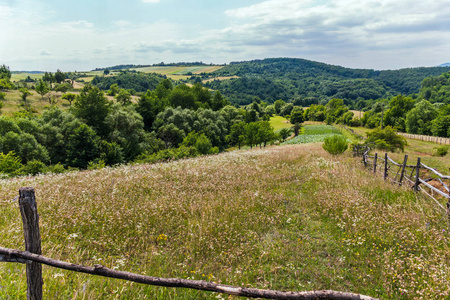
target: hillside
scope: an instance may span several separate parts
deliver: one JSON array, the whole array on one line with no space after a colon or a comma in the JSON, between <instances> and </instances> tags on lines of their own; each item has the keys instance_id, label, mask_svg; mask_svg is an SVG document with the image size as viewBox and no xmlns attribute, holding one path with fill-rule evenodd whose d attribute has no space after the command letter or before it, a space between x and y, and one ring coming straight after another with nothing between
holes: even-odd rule
<instances>
[{"instance_id":1,"label":"hillside","mask_svg":"<svg viewBox=\"0 0 450 300\"><path fill-rule=\"evenodd\" d=\"M418 93L423 79L429 76L437 76L445 72L450 71L450 67L412 68L407 69L379 71L367 69L351 69L302 59L286 58L273 58L269 59L232 63L215 72L215 76L236 76L240 77L224 81L213 81L206 83L207 87L220 90L232 102L242 104L250 104L255 96L267 102L273 102L278 99L286 100L312 98L317 102L322 101L327 101L332 98L342 98L349 104L361 99L366 100L383 98L393 95Z\"/></svg>"},{"instance_id":2,"label":"hillside","mask_svg":"<svg viewBox=\"0 0 450 300\"><path fill-rule=\"evenodd\" d=\"M22 224L17 202L13 200L21 186L32 186L36 188L40 218L43 255L85 265L102 264L111 268L155 276L197 279L242 286L293 291L330 289L360 293L384 299L441 299L450 293L449 239L445 222L433 203L405 189L386 184L362 169L360 162L349 155L334 157L327 154L319 145L280 146L250 151L239 151L163 164L129 166L90 171L0 180L0 204L1 208L0 237L3 247L23 249ZM205 292L145 286L44 267L44 299L66 299L76 297L81 299L220 299L219 295ZM26 299L25 265L1 263L0 268L0 299Z\"/></svg>"}]
</instances>

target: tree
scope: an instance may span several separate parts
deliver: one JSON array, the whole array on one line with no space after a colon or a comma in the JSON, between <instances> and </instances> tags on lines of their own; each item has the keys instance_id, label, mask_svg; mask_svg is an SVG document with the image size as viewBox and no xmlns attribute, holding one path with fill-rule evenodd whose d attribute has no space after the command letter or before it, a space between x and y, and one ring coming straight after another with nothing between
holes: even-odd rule
<instances>
[{"instance_id":1,"label":"tree","mask_svg":"<svg viewBox=\"0 0 450 300\"><path fill-rule=\"evenodd\" d=\"M59 84L65 80L66 78L66 74L62 72L62 71L58 69L56 73L54 74L54 78L55 82Z\"/></svg>"},{"instance_id":2,"label":"tree","mask_svg":"<svg viewBox=\"0 0 450 300\"><path fill-rule=\"evenodd\" d=\"M233 124L231 127L230 133L227 137L227 141L232 145L236 145L237 144L239 149L241 149L241 145L244 143L245 139L246 131L245 122L238 122L240 123Z\"/></svg>"},{"instance_id":3,"label":"tree","mask_svg":"<svg viewBox=\"0 0 450 300\"><path fill-rule=\"evenodd\" d=\"M89 84L86 84L80 93L77 97L73 109L74 115L84 120L86 123L88 125L95 129L101 136L105 136L107 134L107 130L104 122L110 110L110 103L103 93L98 87L94 87Z\"/></svg>"},{"instance_id":4,"label":"tree","mask_svg":"<svg viewBox=\"0 0 450 300\"><path fill-rule=\"evenodd\" d=\"M416 104L414 108L409 111L406 115L406 132L414 134L431 135L431 123L433 119L435 119L438 114L437 109L430 102L426 100L422 100L422 101Z\"/></svg>"},{"instance_id":5,"label":"tree","mask_svg":"<svg viewBox=\"0 0 450 300\"><path fill-rule=\"evenodd\" d=\"M261 121L257 123L259 128L258 129L258 141L261 145L261 142L266 148L267 143L268 143L274 140L276 136L273 130L273 128L268 121Z\"/></svg>"},{"instance_id":6,"label":"tree","mask_svg":"<svg viewBox=\"0 0 450 300\"><path fill-rule=\"evenodd\" d=\"M282 141L285 141L291 134L291 128L282 128L279 132L280 138L281 136Z\"/></svg>"},{"instance_id":7,"label":"tree","mask_svg":"<svg viewBox=\"0 0 450 300\"><path fill-rule=\"evenodd\" d=\"M105 69L103 73L105 76L110 74L110 71L107 69Z\"/></svg>"},{"instance_id":8,"label":"tree","mask_svg":"<svg viewBox=\"0 0 450 300\"><path fill-rule=\"evenodd\" d=\"M176 87L172 90L172 91L168 97L170 105L175 108L178 107L192 109L190 108L196 109L197 107L194 95L189 87L185 85L180 85Z\"/></svg>"},{"instance_id":9,"label":"tree","mask_svg":"<svg viewBox=\"0 0 450 300\"><path fill-rule=\"evenodd\" d=\"M298 108L300 109L294 109L291 113L290 122L291 124L300 123L300 124L304 122L304 113L303 108Z\"/></svg>"},{"instance_id":10,"label":"tree","mask_svg":"<svg viewBox=\"0 0 450 300\"><path fill-rule=\"evenodd\" d=\"M286 104L285 101L281 100L276 100L274 103L275 112L278 114L280 114L281 108Z\"/></svg>"},{"instance_id":11,"label":"tree","mask_svg":"<svg viewBox=\"0 0 450 300\"><path fill-rule=\"evenodd\" d=\"M450 115L441 115L432 121L431 127L431 131L433 135L433 136L444 137L449 137L450 135Z\"/></svg>"},{"instance_id":12,"label":"tree","mask_svg":"<svg viewBox=\"0 0 450 300\"><path fill-rule=\"evenodd\" d=\"M67 94L62 95L62 99L66 100L68 101L70 106L72 106L72 102L76 99L76 94L71 93L67 93Z\"/></svg>"},{"instance_id":13,"label":"tree","mask_svg":"<svg viewBox=\"0 0 450 300\"><path fill-rule=\"evenodd\" d=\"M395 128L399 131L405 132L406 128L406 115L414 106L415 100L410 97L405 97L401 95L393 98L389 103L389 109L385 112L383 121L385 126L390 126Z\"/></svg>"},{"instance_id":14,"label":"tree","mask_svg":"<svg viewBox=\"0 0 450 300\"><path fill-rule=\"evenodd\" d=\"M5 90L12 89L13 87L12 83L10 81L12 74L11 76L11 72L7 66L3 64L4 65L0 66L0 90Z\"/></svg>"},{"instance_id":15,"label":"tree","mask_svg":"<svg viewBox=\"0 0 450 300\"><path fill-rule=\"evenodd\" d=\"M119 93L119 87L117 83L110 85L110 88L107 93L108 96L114 96Z\"/></svg>"},{"instance_id":16,"label":"tree","mask_svg":"<svg viewBox=\"0 0 450 300\"><path fill-rule=\"evenodd\" d=\"M258 122L252 122L245 125L245 140L246 144L250 146L251 148L258 143L258 137L259 125L256 123Z\"/></svg>"},{"instance_id":17,"label":"tree","mask_svg":"<svg viewBox=\"0 0 450 300\"><path fill-rule=\"evenodd\" d=\"M374 143L378 149L387 150L393 152L397 149L404 150L404 147L407 143L405 139L401 136L397 134L395 130L392 127L388 126L383 129L377 128L373 131L367 133L367 137L366 144Z\"/></svg>"},{"instance_id":18,"label":"tree","mask_svg":"<svg viewBox=\"0 0 450 300\"><path fill-rule=\"evenodd\" d=\"M185 135L184 131L175 126L175 125L171 123L166 125L165 125L160 128L159 129L157 133L158 138L159 138L165 142L166 148L176 147L181 143L182 143L185 136Z\"/></svg>"},{"instance_id":19,"label":"tree","mask_svg":"<svg viewBox=\"0 0 450 300\"><path fill-rule=\"evenodd\" d=\"M30 107L30 104L27 99L29 95L30 96L33 94L26 88L22 88L19 90L21 93L21 100L22 104L25 108L27 111Z\"/></svg>"},{"instance_id":20,"label":"tree","mask_svg":"<svg viewBox=\"0 0 450 300\"><path fill-rule=\"evenodd\" d=\"M43 100L44 95L48 93L50 90L46 82L41 79L40 79L38 83L35 88L36 92L41 95L41 100Z\"/></svg>"},{"instance_id":21,"label":"tree","mask_svg":"<svg viewBox=\"0 0 450 300\"><path fill-rule=\"evenodd\" d=\"M131 94L127 91L124 89L120 89L118 94L117 95L116 100L123 105L127 105L131 104Z\"/></svg>"},{"instance_id":22,"label":"tree","mask_svg":"<svg viewBox=\"0 0 450 300\"><path fill-rule=\"evenodd\" d=\"M52 87L52 83L56 82L55 81L55 78L53 74L48 72L45 72L43 77L43 81L48 82L50 86L50 88Z\"/></svg>"},{"instance_id":23,"label":"tree","mask_svg":"<svg viewBox=\"0 0 450 300\"><path fill-rule=\"evenodd\" d=\"M146 130L151 130L154 121L159 113L164 111L168 104L167 98L159 98L156 91L152 92L148 90L139 100L136 110L143 118L144 124Z\"/></svg>"},{"instance_id":24,"label":"tree","mask_svg":"<svg viewBox=\"0 0 450 300\"><path fill-rule=\"evenodd\" d=\"M95 160L99 155L99 144L100 140L95 131L85 124L81 124L69 137L67 153L66 160L67 165L79 168L86 169L90 161Z\"/></svg>"},{"instance_id":25,"label":"tree","mask_svg":"<svg viewBox=\"0 0 450 300\"><path fill-rule=\"evenodd\" d=\"M66 82L59 84L55 87L55 91L56 91L60 92L65 93L71 89L72 87L72 85L70 83Z\"/></svg>"}]
</instances>

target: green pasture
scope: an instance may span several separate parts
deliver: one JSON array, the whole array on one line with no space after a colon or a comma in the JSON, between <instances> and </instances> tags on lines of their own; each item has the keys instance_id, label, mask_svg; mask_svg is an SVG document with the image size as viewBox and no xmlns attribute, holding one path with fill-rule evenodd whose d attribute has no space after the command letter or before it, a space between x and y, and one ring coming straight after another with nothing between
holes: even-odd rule
<instances>
[{"instance_id":1,"label":"green pasture","mask_svg":"<svg viewBox=\"0 0 450 300\"><path fill-rule=\"evenodd\" d=\"M275 132L281 130L279 129L287 128L291 128L292 126L292 124L290 124L289 120L281 116L274 116L270 118L270 124L274 129Z\"/></svg>"}]
</instances>

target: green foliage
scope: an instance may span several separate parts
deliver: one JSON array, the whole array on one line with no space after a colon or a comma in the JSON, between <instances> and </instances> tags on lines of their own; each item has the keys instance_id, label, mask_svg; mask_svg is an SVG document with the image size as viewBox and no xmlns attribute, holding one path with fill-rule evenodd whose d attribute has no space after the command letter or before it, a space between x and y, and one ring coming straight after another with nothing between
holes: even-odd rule
<instances>
[{"instance_id":1,"label":"green foliage","mask_svg":"<svg viewBox=\"0 0 450 300\"><path fill-rule=\"evenodd\" d=\"M87 169L90 170L95 170L104 168L106 165L104 161L102 160L96 160L88 163Z\"/></svg>"},{"instance_id":2,"label":"green foliage","mask_svg":"<svg viewBox=\"0 0 450 300\"><path fill-rule=\"evenodd\" d=\"M148 90L154 90L163 78L161 75L132 72L124 71L117 75L113 76L103 77L105 76L95 76L91 83L97 87L102 90L108 90L111 86L116 84L118 89L112 90L111 96L115 95L119 92L119 88L127 90L134 90L137 92L145 92Z\"/></svg>"},{"instance_id":3,"label":"green foliage","mask_svg":"<svg viewBox=\"0 0 450 300\"><path fill-rule=\"evenodd\" d=\"M450 115L439 115L438 117L431 122L431 131L433 135L433 136L444 137L449 137L450 135Z\"/></svg>"},{"instance_id":4,"label":"green foliage","mask_svg":"<svg viewBox=\"0 0 450 300\"><path fill-rule=\"evenodd\" d=\"M48 93L50 90L46 82L41 79L40 79L38 83L35 88L36 92L41 95L42 100L44 96L44 95Z\"/></svg>"},{"instance_id":5,"label":"green foliage","mask_svg":"<svg viewBox=\"0 0 450 300\"><path fill-rule=\"evenodd\" d=\"M123 89L120 89L118 94L117 95L116 100L123 105L127 105L131 104L131 94L127 91Z\"/></svg>"},{"instance_id":6,"label":"green foliage","mask_svg":"<svg viewBox=\"0 0 450 300\"><path fill-rule=\"evenodd\" d=\"M332 135L332 136L325 138L324 142L322 146L326 151L333 155L336 155L341 154L347 150L348 148L348 143L347 138L341 135Z\"/></svg>"},{"instance_id":7,"label":"green foliage","mask_svg":"<svg viewBox=\"0 0 450 300\"><path fill-rule=\"evenodd\" d=\"M70 83L66 82L63 83L59 84L58 83L55 87L55 91L65 93L72 89L72 85Z\"/></svg>"},{"instance_id":8,"label":"green foliage","mask_svg":"<svg viewBox=\"0 0 450 300\"><path fill-rule=\"evenodd\" d=\"M106 126L104 122L110 110L110 103L101 90L97 87L86 84L83 88L79 95L76 98L73 108L73 112L76 117L80 118L85 121L87 125L88 125L95 129L100 135L106 135L107 131Z\"/></svg>"},{"instance_id":9,"label":"green foliage","mask_svg":"<svg viewBox=\"0 0 450 300\"><path fill-rule=\"evenodd\" d=\"M19 157L15 155L14 151L11 151L6 154L2 152L0 152L0 173L6 174L11 176L18 172L21 167L23 166Z\"/></svg>"},{"instance_id":10,"label":"green foliage","mask_svg":"<svg viewBox=\"0 0 450 300\"><path fill-rule=\"evenodd\" d=\"M73 167L79 168L86 169L89 163L97 158L99 154L99 138L96 134L95 131L85 124L83 124L74 130L74 132L69 137L66 158L66 164Z\"/></svg>"},{"instance_id":11,"label":"green foliage","mask_svg":"<svg viewBox=\"0 0 450 300\"><path fill-rule=\"evenodd\" d=\"M436 152L436 155L442 157L448 154L449 147L447 146L439 146L441 147L437 147L435 148Z\"/></svg>"},{"instance_id":12,"label":"green foliage","mask_svg":"<svg viewBox=\"0 0 450 300\"><path fill-rule=\"evenodd\" d=\"M304 122L304 112L303 108L298 107L294 107L293 111L291 112L290 121L291 124L300 123L300 124Z\"/></svg>"},{"instance_id":13,"label":"green foliage","mask_svg":"<svg viewBox=\"0 0 450 300\"><path fill-rule=\"evenodd\" d=\"M28 161L18 172L24 175L32 175L43 174L48 172L48 170L45 164L42 162L38 160L30 160L32 161Z\"/></svg>"},{"instance_id":14,"label":"green foliage","mask_svg":"<svg viewBox=\"0 0 450 300\"><path fill-rule=\"evenodd\" d=\"M431 135L431 127L433 119L437 117L438 113L437 109L427 100L423 100L416 104L414 108L409 111L406 115L406 131L412 134Z\"/></svg>"},{"instance_id":15,"label":"green foliage","mask_svg":"<svg viewBox=\"0 0 450 300\"><path fill-rule=\"evenodd\" d=\"M76 94L71 93L67 93L63 95L62 94L62 99L66 100L68 101L70 106L72 106L72 102L76 99Z\"/></svg>"},{"instance_id":16,"label":"green foliage","mask_svg":"<svg viewBox=\"0 0 450 300\"><path fill-rule=\"evenodd\" d=\"M67 77L67 75L60 70L58 69L56 73L54 74L54 78L55 82L59 84L64 81Z\"/></svg>"},{"instance_id":17,"label":"green foliage","mask_svg":"<svg viewBox=\"0 0 450 300\"><path fill-rule=\"evenodd\" d=\"M405 139L401 136L397 134L395 130L392 127L388 126L383 129L378 128L371 132L368 132L367 135L366 144L372 143L375 144L378 149L387 150L393 152L398 149L403 151L407 143Z\"/></svg>"},{"instance_id":18,"label":"green foliage","mask_svg":"<svg viewBox=\"0 0 450 300\"><path fill-rule=\"evenodd\" d=\"M415 100L409 97L405 97L401 95L393 98L389 103L389 109L385 113L383 122L385 126L390 126L400 131L405 132L406 128L406 114L413 108L415 104Z\"/></svg>"},{"instance_id":19,"label":"green foliage","mask_svg":"<svg viewBox=\"0 0 450 300\"><path fill-rule=\"evenodd\" d=\"M279 135L280 137L282 142L283 142L291 135L292 129L290 128L282 128L281 130L280 128Z\"/></svg>"}]
</instances>

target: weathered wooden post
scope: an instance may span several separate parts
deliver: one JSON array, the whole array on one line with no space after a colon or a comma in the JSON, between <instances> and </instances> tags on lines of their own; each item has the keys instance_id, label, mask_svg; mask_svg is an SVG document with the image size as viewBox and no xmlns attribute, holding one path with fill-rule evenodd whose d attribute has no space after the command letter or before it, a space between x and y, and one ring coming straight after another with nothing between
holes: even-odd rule
<instances>
[{"instance_id":1,"label":"weathered wooden post","mask_svg":"<svg viewBox=\"0 0 450 300\"><path fill-rule=\"evenodd\" d=\"M388 155L389 154L385 153L384 171L383 177L385 181L387 179L387 175L388 163Z\"/></svg>"},{"instance_id":2,"label":"weathered wooden post","mask_svg":"<svg viewBox=\"0 0 450 300\"><path fill-rule=\"evenodd\" d=\"M405 170L408 157L408 155L405 155L404 160L402 167L401 174L399 181L399 185L403 184L402 183L402 182L404 175Z\"/></svg>"},{"instance_id":3,"label":"weathered wooden post","mask_svg":"<svg viewBox=\"0 0 450 300\"><path fill-rule=\"evenodd\" d=\"M38 214L34 188L30 187L25 187L19 189L19 205L23 223L25 242L25 250L37 254L41 255L41 240L39 226L39 218ZM40 263L30 262L26 263L27 283L27 300L42 300L42 288L43 284L42 273L42 267Z\"/></svg>"},{"instance_id":4,"label":"weathered wooden post","mask_svg":"<svg viewBox=\"0 0 450 300\"><path fill-rule=\"evenodd\" d=\"M377 163L378 154L376 153L375 152L374 163L373 168L373 172L376 173Z\"/></svg>"},{"instance_id":5,"label":"weathered wooden post","mask_svg":"<svg viewBox=\"0 0 450 300\"><path fill-rule=\"evenodd\" d=\"M416 175L414 189L417 193L419 190L419 186L420 180L419 182L420 171L420 167L421 161L420 156L417 161L416 170Z\"/></svg>"}]
</instances>

